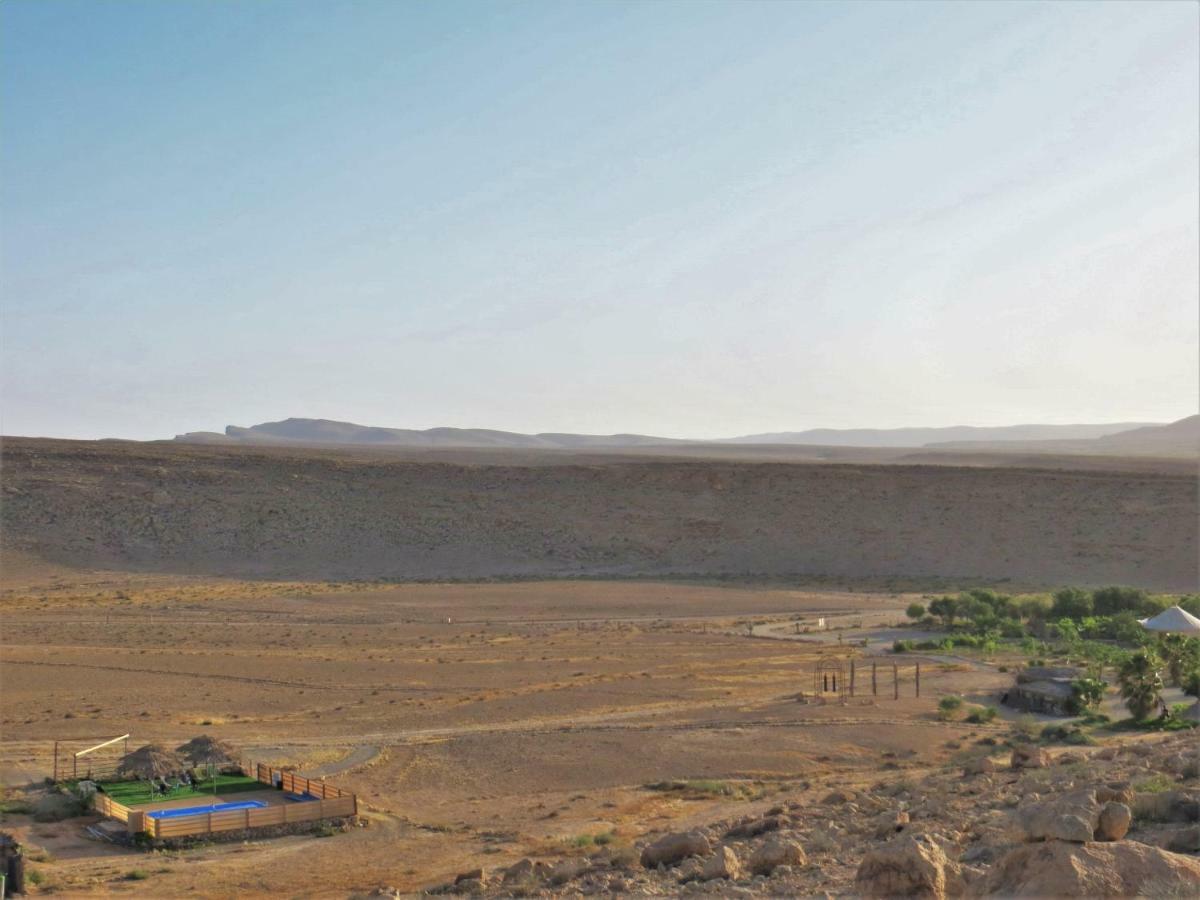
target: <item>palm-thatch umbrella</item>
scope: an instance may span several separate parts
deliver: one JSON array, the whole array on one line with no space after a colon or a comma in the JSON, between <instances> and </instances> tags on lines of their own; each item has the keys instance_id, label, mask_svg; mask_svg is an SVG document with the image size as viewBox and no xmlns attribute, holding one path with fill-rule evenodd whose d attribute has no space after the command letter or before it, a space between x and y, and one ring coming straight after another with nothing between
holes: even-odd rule
<instances>
[{"instance_id":1,"label":"palm-thatch umbrella","mask_svg":"<svg viewBox=\"0 0 1200 900\"><path fill-rule=\"evenodd\" d=\"M213 782L214 804L217 790L216 778L213 769L237 761L236 751L231 744L207 735L200 735L177 748L177 752L183 755L195 766L206 766Z\"/></svg>"},{"instance_id":2,"label":"palm-thatch umbrella","mask_svg":"<svg viewBox=\"0 0 1200 900\"><path fill-rule=\"evenodd\" d=\"M161 777L178 772L184 768L185 762L179 755L159 744L147 744L125 755L120 761L117 768L117 774L123 776L150 779Z\"/></svg>"}]
</instances>

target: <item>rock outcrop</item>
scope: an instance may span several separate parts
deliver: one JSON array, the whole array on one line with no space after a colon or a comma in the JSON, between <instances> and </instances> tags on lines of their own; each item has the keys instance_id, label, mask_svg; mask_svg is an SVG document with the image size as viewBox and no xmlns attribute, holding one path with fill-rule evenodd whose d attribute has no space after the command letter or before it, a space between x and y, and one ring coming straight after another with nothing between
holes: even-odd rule
<instances>
[{"instance_id":1,"label":"rock outcrop","mask_svg":"<svg viewBox=\"0 0 1200 900\"><path fill-rule=\"evenodd\" d=\"M906 836L871 851L865 856L857 871L855 885L858 892L867 897L918 897L938 899L961 896L965 890L960 866L949 858L936 840L927 834L914 837Z\"/></svg>"},{"instance_id":2,"label":"rock outcrop","mask_svg":"<svg viewBox=\"0 0 1200 900\"><path fill-rule=\"evenodd\" d=\"M1019 847L1001 859L978 888L977 896L1030 897L1130 897L1148 889L1159 892L1146 895L1180 897L1200 895L1200 860L1130 841L1081 844L1053 841Z\"/></svg>"}]
</instances>

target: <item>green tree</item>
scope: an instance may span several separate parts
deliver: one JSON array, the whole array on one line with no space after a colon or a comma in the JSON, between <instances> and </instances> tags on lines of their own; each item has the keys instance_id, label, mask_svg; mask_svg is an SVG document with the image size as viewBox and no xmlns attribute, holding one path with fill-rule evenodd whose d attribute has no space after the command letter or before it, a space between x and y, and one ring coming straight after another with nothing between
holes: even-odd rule
<instances>
[{"instance_id":1,"label":"green tree","mask_svg":"<svg viewBox=\"0 0 1200 900\"><path fill-rule=\"evenodd\" d=\"M1097 708L1103 699L1106 686L1105 682L1094 678L1080 678L1072 682L1072 713L1079 714Z\"/></svg>"},{"instance_id":2,"label":"green tree","mask_svg":"<svg viewBox=\"0 0 1200 900\"><path fill-rule=\"evenodd\" d=\"M913 602L908 605L906 609L906 616L911 619L916 620L923 618L926 612L925 606L918 602Z\"/></svg>"},{"instance_id":3,"label":"green tree","mask_svg":"<svg viewBox=\"0 0 1200 900\"><path fill-rule=\"evenodd\" d=\"M956 598L945 596L932 601L929 606L929 612L941 618L944 626L952 628L958 612L958 602Z\"/></svg>"},{"instance_id":4,"label":"green tree","mask_svg":"<svg viewBox=\"0 0 1200 900\"><path fill-rule=\"evenodd\" d=\"M1118 682L1122 698L1134 719L1141 722L1149 717L1161 704L1160 693L1164 686L1160 670L1160 660L1151 651L1141 651L1130 656L1122 665L1118 674Z\"/></svg>"},{"instance_id":5,"label":"green tree","mask_svg":"<svg viewBox=\"0 0 1200 900\"><path fill-rule=\"evenodd\" d=\"M1050 618L1057 619L1067 618L1072 619L1080 619L1092 615L1094 608L1092 596L1085 591L1074 588L1065 588L1055 593L1052 606L1049 614Z\"/></svg>"},{"instance_id":6,"label":"green tree","mask_svg":"<svg viewBox=\"0 0 1200 900\"><path fill-rule=\"evenodd\" d=\"M1181 687L1188 674L1200 669L1200 639L1187 637L1181 634L1164 634L1160 636L1158 649L1166 665L1169 683Z\"/></svg>"},{"instance_id":7,"label":"green tree","mask_svg":"<svg viewBox=\"0 0 1200 900\"><path fill-rule=\"evenodd\" d=\"M1093 591L1092 596L1093 609L1097 615L1113 615L1126 611L1138 614L1146 613L1150 598L1146 591L1139 589L1127 587L1107 587Z\"/></svg>"}]
</instances>

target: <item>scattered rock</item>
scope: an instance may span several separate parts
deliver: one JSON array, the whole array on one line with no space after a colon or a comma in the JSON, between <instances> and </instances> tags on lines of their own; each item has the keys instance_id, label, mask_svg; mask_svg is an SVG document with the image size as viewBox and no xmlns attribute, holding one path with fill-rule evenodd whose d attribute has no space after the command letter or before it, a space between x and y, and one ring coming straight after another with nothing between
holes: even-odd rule
<instances>
[{"instance_id":1,"label":"scattered rock","mask_svg":"<svg viewBox=\"0 0 1200 900\"><path fill-rule=\"evenodd\" d=\"M821 802L826 805L841 805L853 801L856 796L853 792L847 790L839 789L831 792L825 796Z\"/></svg>"},{"instance_id":2,"label":"scattered rock","mask_svg":"<svg viewBox=\"0 0 1200 900\"><path fill-rule=\"evenodd\" d=\"M690 856L706 856L711 853L711 845L707 837L696 831L667 835L646 847L641 854L641 864L647 868L654 868L661 864L672 865Z\"/></svg>"},{"instance_id":3,"label":"scattered rock","mask_svg":"<svg viewBox=\"0 0 1200 900\"><path fill-rule=\"evenodd\" d=\"M1010 764L1011 769L1034 768L1045 768L1049 763L1048 755L1043 748L1033 745L1018 745L1013 748Z\"/></svg>"},{"instance_id":4,"label":"scattered rock","mask_svg":"<svg viewBox=\"0 0 1200 900\"><path fill-rule=\"evenodd\" d=\"M1162 850L1133 841L1081 844L1053 841L1042 844L1023 846L1009 853L994 867L977 889L979 896L1064 897L1125 897L1139 895L1152 885L1155 892L1153 896L1186 896L1200 888L1200 860Z\"/></svg>"},{"instance_id":5,"label":"scattered rock","mask_svg":"<svg viewBox=\"0 0 1200 900\"><path fill-rule=\"evenodd\" d=\"M470 881L476 881L482 883L486 880L486 870L482 868L475 869L460 873L455 878L454 883L457 885Z\"/></svg>"},{"instance_id":6,"label":"scattered rock","mask_svg":"<svg viewBox=\"0 0 1200 900\"><path fill-rule=\"evenodd\" d=\"M1057 840L1073 842L1085 842L1093 840L1099 823L1100 807L1096 802L1094 792L1086 791L1023 807L1016 812L1016 826L1023 841Z\"/></svg>"},{"instance_id":7,"label":"scattered rock","mask_svg":"<svg viewBox=\"0 0 1200 900\"><path fill-rule=\"evenodd\" d=\"M997 769L997 765L990 757L982 756L968 761L964 766L963 774L969 776L994 773Z\"/></svg>"},{"instance_id":8,"label":"scattered rock","mask_svg":"<svg viewBox=\"0 0 1200 900\"><path fill-rule=\"evenodd\" d=\"M735 881L743 878L743 868L736 853L729 846L721 846L716 851L704 864L701 874L701 878L706 881L718 879L723 879Z\"/></svg>"},{"instance_id":9,"label":"scattered rock","mask_svg":"<svg viewBox=\"0 0 1200 900\"><path fill-rule=\"evenodd\" d=\"M1123 803L1110 801L1102 808L1095 833L1095 839L1103 841L1118 841L1126 836L1132 821L1132 813L1130 807Z\"/></svg>"},{"instance_id":10,"label":"scattered rock","mask_svg":"<svg viewBox=\"0 0 1200 900\"><path fill-rule=\"evenodd\" d=\"M807 861L805 853L800 844L794 841L780 838L772 838L757 849L750 859L749 865L751 872L757 875L769 876L779 865L804 866Z\"/></svg>"},{"instance_id":11,"label":"scattered rock","mask_svg":"<svg viewBox=\"0 0 1200 900\"><path fill-rule=\"evenodd\" d=\"M858 867L855 883L856 890L865 897L923 897L935 900L963 895L965 888L959 865L948 858L936 840L927 835L905 836L868 852Z\"/></svg>"},{"instance_id":12,"label":"scattered rock","mask_svg":"<svg viewBox=\"0 0 1200 900\"><path fill-rule=\"evenodd\" d=\"M882 839L903 831L910 821L909 813L905 811L884 812L874 819L873 834L876 839Z\"/></svg>"},{"instance_id":13,"label":"scattered rock","mask_svg":"<svg viewBox=\"0 0 1200 900\"><path fill-rule=\"evenodd\" d=\"M765 817L744 822L728 830L725 836L731 838L750 838L785 827L791 823L789 818L779 815L770 815Z\"/></svg>"},{"instance_id":14,"label":"scattered rock","mask_svg":"<svg viewBox=\"0 0 1200 900\"><path fill-rule=\"evenodd\" d=\"M1166 849L1175 852L1195 853L1200 852L1200 825L1193 825L1181 829L1177 829L1169 834L1166 844Z\"/></svg>"}]
</instances>

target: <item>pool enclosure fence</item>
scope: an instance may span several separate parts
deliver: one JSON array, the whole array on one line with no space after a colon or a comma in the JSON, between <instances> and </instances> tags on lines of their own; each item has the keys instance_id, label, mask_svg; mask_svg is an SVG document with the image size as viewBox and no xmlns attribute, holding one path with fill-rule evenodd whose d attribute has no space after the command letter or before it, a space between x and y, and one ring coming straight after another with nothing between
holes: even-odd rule
<instances>
[{"instance_id":1,"label":"pool enclosure fence","mask_svg":"<svg viewBox=\"0 0 1200 900\"><path fill-rule=\"evenodd\" d=\"M240 767L243 773L250 774L267 789L279 788L286 794L297 795L305 799L298 801L289 801L260 808L198 812L192 815L155 818L148 814L153 811L126 807L102 793L96 793L94 803L96 811L110 818L125 823L129 834L144 832L157 840L353 816L358 812L356 795L327 783L261 764Z\"/></svg>"}]
</instances>

